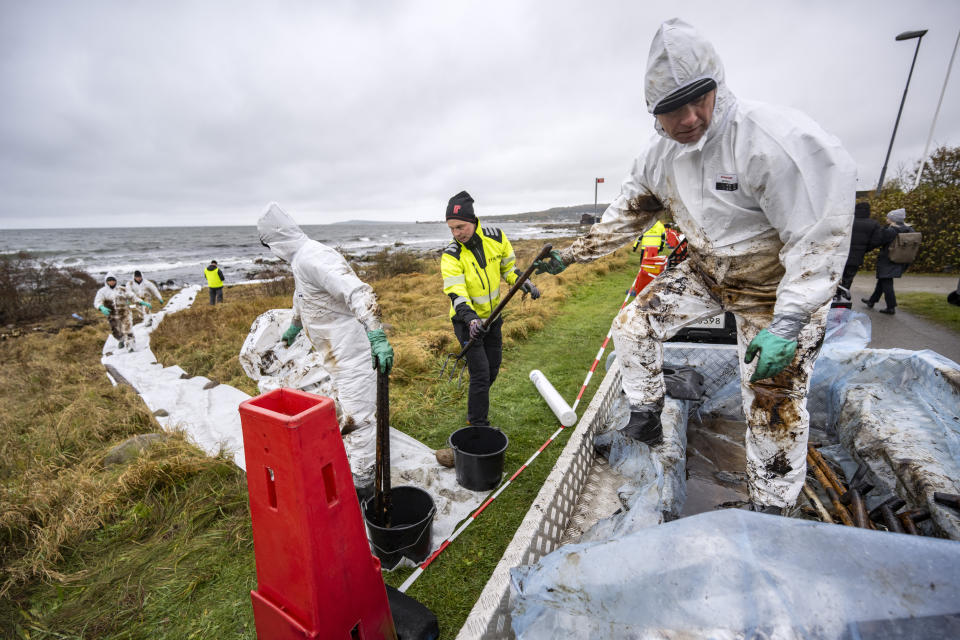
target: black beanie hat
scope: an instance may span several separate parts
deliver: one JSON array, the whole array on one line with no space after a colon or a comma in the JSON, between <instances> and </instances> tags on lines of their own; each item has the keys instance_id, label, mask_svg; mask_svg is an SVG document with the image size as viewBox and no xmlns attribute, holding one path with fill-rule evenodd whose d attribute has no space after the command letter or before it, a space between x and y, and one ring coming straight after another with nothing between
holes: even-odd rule
<instances>
[{"instance_id":1,"label":"black beanie hat","mask_svg":"<svg viewBox=\"0 0 960 640\"><path fill-rule=\"evenodd\" d=\"M446 211L446 220L455 219L477 224L478 220L474 213L473 206L474 199L464 190L449 199Z\"/></svg>"},{"instance_id":2,"label":"black beanie hat","mask_svg":"<svg viewBox=\"0 0 960 640\"><path fill-rule=\"evenodd\" d=\"M137 271L134 271L134 277L141 277L142 279L142 274L139 270L135 270Z\"/></svg>"}]
</instances>

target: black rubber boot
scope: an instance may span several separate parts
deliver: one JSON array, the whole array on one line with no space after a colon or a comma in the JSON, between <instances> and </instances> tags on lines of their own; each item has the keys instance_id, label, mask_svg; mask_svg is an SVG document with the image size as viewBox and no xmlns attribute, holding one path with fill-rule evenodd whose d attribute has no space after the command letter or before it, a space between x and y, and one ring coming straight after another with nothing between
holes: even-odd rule
<instances>
[{"instance_id":1,"label":"black rubber boot","mask_svg":"<svg viewBox=\"0 0 960 640\"><path fill-rule=\"evenodd\" d=\"M659 445L663 440L663 432L659 410L645 409L639 410L631 410L629 423L618 431L622 434L651 446Z\"/></svg>"}]
</instances>

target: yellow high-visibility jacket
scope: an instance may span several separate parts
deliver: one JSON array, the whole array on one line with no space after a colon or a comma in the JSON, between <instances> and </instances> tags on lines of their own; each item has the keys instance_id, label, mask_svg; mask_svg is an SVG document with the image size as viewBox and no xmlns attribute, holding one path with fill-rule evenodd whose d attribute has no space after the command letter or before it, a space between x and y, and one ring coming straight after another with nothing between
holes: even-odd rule
<instances>
[{"instance_id":1,"label":"yellow high-visibility jacket","mask_svg":"<svg viewBox=\"0 0 960 640\"><path fill-rule=\"evenodd\" d=\"M209 266L203 271L210 288L218 288L223 287L224 284L222 271L218 268L211 269Z\"/></svg>"},{"instance_id":2,"label":"yellow high-visibility jacket","mask_svg":"<svg viewBox=\"0 0 960 640\"><path fill-rule=\"evenodd\" d=\"M639 246L644 248L649 247L657 247L659 252L663 250L664 246L664 236L666 229L662 222L658 220L654 225L635 241L633 248L635 251Z\"/></svg>"},{"instance_id":3,"label":"yellow high-visibility jacket","mask_svg":"<svg viewBox=\"0 0 960 640\"><path fill-rule=\"evenodd\" d=\"M502 277L511 286L520 275L515 269L516 256L513 249L505 234L497 228L484 229L478 222L474 236L465 243L454 240L444 250L441 257L441 273L443 280L443 291L451 299L450 318L457 316L457 306L465 303L481 319L489 317L500 300L500 282ZM472 318L462 317L465 322Z\"/></svg>"}]
</instances>

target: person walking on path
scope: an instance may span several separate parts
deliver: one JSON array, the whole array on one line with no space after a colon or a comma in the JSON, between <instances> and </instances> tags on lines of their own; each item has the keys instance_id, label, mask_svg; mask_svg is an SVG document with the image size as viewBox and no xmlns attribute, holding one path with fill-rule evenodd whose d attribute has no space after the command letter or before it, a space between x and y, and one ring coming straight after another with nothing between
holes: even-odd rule
<instances>
[{"instance_id":1,"label":"person walking on path","mask_svg":"<svg viewBox=\"0 0 960 640\"><path fill-rule=\"evenodd\" d=\"M206 267L204 274L208 283L210 305L214 305L218 302L223 304L223 296L224 276L222 270L219 268L216 260L212 260L210 264Z\"/></svg>"},{"instance_id":2,"label":"person walking on path","mask_svg":"<svg viewBox=\"0 0 960 640\"><path fill-rule=\"evenodd\" d=\"M889 256L889 246L900 233L913 233L914 229L905 223L906 213L905 209L901 208L889 212L886 217L888 224L879 230L879 244L881 248L878 257L876 265L876 286L871 296L860 300L871 310L883 296L887 307L879 310L881 314L894 315L897 304L893 282L893 278L900 278L907 269L908 264L893 262Z\"/></svg>"},{"instance_id":3,"label":"person walking on path","mask_svg":"<svg viewBox=\"0 0 960 640\"><path fill-rule=\"evenodd\" d=\"M134 336L132 329L132 313L130 306L134 304L145 306L149 304L135 295L132 291L123 286L118 286L116 277L108 272L104 280L104 286L97 291L93 305L97 309L108 319L112 334L118 342L118 348L133 348Z\"/></svg>"},{"instance_id":4,"label":"person walking on path","mask_svg":"<svg viewBox=\"0 0 960 640\"><path fill-rule=\"evenodd\" d=\"M324 368L331 376L342 413L340 427L345 441L351 445L349 460L356 488L366 495L372 486L376 451L376 421L377 369L388 374L392 368L394 355L383 328L380 308L372 288L360 280L340 253L324 244L308 238L294 220L275 203L271 203L257 223L260 240L275 255L290 264L295 282L293 321L281 338L289 347L302 329L322 359Z\"/></svg>"},{"instance_id":5,"label":"person walking on path","mask_svg":"<svg viewBox=\"0 0 960 640\"><path fill-rule=\"evenodd\" d=\"M126 287L136 296L145 301L145 305L138 305L143 320L146 320L149 312L152 311L152 304L147 299L149 295L158 300L161 305L164 303L161 293L153 282L143 278L141 271L135 270L133 279L127 282Z\"/></svg>"},{"instance_id":6,"label":"person walking on path","mask_svg":"<svg viewBox=\"0 0 960 640\"><path fill-rule=\"evenodd\" d=\"M571 263L589 261L610 253L652 226L660 210L667 209L688 241L689 258L653 281L614 321L613 339L631 412L629 422L620 432L655 447L662 442L661 410L664 400L662 341L697 320L730 310L736 316L742 402L747 419L746 468L752 510L778 514L794 505L805 478L809 418L806 408L809 378L824 335L826 317L848 255L856 189L856 165L840 143L807 116L795 110L737 99L726 85L723 66L712 45L687 23L673 18L660 25L651 45L645 80L646 107L655 117L656 134L635 161L619 195L585 237L536 264L538 271L558 273Z\"/></svg>"},{"instance_id":7,"label":"person walking on path","mask_svg":"<svg viewBox=\"0 0 960 640\"><path fill-rule=\"evenodd\" d=\"M850 248L843 272L838 290L839 294L847 300L851 299L850 291L855 276L862 265L867 252L880 246L880 224L870 217L870 206L868 202L858 202L855 206Z\"/></svg>"}]
</instances>

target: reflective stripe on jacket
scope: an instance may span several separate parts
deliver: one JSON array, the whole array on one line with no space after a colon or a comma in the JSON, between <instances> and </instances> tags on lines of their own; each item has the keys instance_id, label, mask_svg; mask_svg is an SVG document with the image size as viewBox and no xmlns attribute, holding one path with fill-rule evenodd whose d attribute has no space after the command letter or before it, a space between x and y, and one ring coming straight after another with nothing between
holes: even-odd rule
<instances>
[{"instance_id":1,"label":"reflective stripe on jacket","mask_svg":"<svg viewBox=\"0 0 960 640\"><path fill-rule=\"evenodd\" d=\"M501 277L511 286L519 275L514 268L516 259L512 246L504 233L496 228L483 229L478 221L474 236L464 244L454 240L445 249L441 257L441 275L443 279L443 291L451 299L450 318L456 316L458 305L465 303L481 318L488 318L499 302Z\"/></svg>"},{"instance_id":2,"label":"reflective stripe on jacket","mask_svg":"<svg viewBox=\"0 0 960 640\"><path fill-rule=\"evenodd\" d=\"M638 246L642 248L653 247L657 248L658 253L664 249L664 236L666 229L661 221L657 221L654 226L647 230L634 244L633 249L636 250Z\"/></svg>"},{"instance_id":3,"label":"reflective stripe on jacket","mask_svg":"<svg viewBox=\"0 0 960 640\"><path fill-rule=\"evenodd\" d=\"M219 268L210 269L209 267L204 271L209 287L212 288L218 288L223 286L223 280Z\"/></svg>"}]
</instances>

